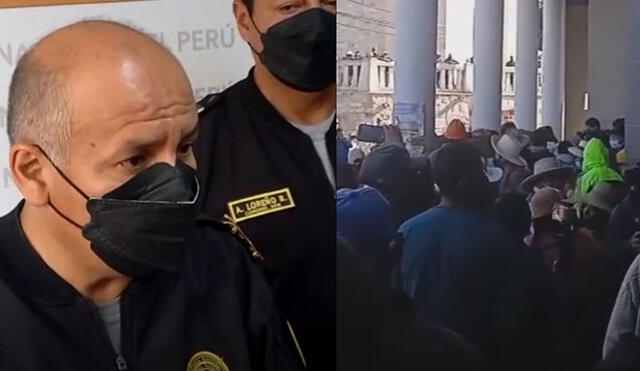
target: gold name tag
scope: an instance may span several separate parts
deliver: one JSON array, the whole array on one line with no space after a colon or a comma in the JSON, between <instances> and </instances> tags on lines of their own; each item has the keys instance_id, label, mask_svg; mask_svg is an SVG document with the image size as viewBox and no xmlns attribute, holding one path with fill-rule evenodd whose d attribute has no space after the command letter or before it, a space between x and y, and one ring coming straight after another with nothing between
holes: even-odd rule
<instances>
[{"instance_id":1,"label":"gold name tag","mask_svg":"<svg viewBox=\"0 0 640 371\"><path fill-rule=\"evenodd\" d=\"M282 189L257 195L227 203L232 218L236 223L268 214L296 207L289 188Z\"/></svg>"}]
</instances>

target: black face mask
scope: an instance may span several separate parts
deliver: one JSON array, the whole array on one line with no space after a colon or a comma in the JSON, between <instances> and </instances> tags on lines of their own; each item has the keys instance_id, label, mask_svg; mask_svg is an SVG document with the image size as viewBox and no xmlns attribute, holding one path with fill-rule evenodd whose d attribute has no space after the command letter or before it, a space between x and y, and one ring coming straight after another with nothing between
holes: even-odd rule
<instances>
[{"instance_id":1,"label":"black face mask","mask_svg":"<svg viewBox=\"0 0 640 371\"><path fill-rule=\"evenodd\" d=\"M323 90L335 83L336 79L335 67L336 63L336 16L330 12L317 8L312 8L276 24L269 28L266 33L261 33L254 21L254 26L260 34L264 49L260 54L252 48L262 62L280 81L294 89L301 91L312 92Z\"/></svg>"},{"instance_id":2,"label":"black face mask","mask_svg":"<svg viewBox=\"0 0 640 371\"><path fill-rule=\"evenodd\" d=\"M51 162L62 177L79 193L87 200L86 206L92 219L83 227L65 215L50 202L51 207L65 220L82 230L83 236L91 242L91 248L108 266L126 276L134 278L143 278L149 276L159 270L170 271L178 271L181 266L186 239L195 222L197 213L195 205L199 191L199 185L195 176L195 170L179 161L175 167L165 163L157 163L139 173L121 186L99 198L90 197L78 187L59 169Z\"/></svg>"}]
</instances>

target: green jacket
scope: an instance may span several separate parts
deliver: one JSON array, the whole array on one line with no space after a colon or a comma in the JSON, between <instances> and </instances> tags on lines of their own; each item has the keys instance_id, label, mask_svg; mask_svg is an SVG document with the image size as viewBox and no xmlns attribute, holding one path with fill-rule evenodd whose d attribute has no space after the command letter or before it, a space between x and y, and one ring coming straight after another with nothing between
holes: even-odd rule
<instances>
[{"instance_id":1,"label":"green jacket","mask_svg":"<svg viewBox=\"0 0 640 371\"><path fill-rule=\"evenodd\" d=\"M604 182L614 181L623 182L622 176L609 167L609 153L603 142L599 139L593 137L587 144L584 150L584 155L582 167L582 173L578 182L577 192L579 196L587 194L599 183Z\"/></svg>"}]
</instances>

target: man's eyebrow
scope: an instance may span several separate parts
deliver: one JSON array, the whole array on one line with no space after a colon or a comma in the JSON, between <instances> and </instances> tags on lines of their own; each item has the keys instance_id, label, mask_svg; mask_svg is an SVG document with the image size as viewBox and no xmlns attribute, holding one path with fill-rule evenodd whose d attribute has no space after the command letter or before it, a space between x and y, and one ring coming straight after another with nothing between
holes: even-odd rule
<instances>
[{"instance_id":1,"label":"man's eyebrow","mask_svg":"<svg viewBox=\"0 0 640 371\"><path fill-rule=\"evenodd\" d=\"M126 138L119 143L118 147L114 149L108 153L107 158L120 157L118 156L128 155L133 153L162 143L164 139L164 135L160 133L145 133L145 136L138 136Z\"/></svg>"}]
</instances>

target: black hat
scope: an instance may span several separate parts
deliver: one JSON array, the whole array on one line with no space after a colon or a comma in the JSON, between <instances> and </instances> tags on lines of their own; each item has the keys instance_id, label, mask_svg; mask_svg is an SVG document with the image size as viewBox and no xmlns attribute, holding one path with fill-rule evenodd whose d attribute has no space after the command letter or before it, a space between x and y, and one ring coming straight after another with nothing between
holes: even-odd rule
<instances>
[{"instance_id":1,"label":"black hat","mask_svg":"<svg viewBox=\"0 0 640 371\"><path fill-rule=\"evenodd\" d=\"M434 179L441 191L446 192L448 188L457 188L461 182L468 180L477 179L481 176L484 176L484 168L479 151L472 145L465 143L453 143L442 148L439 153L432 168Z\"/></svg>"},{"instance_id":2,"label":"black hat","mask_svg":"<svg viewBox=\"0 0 640 371\"><path fill-rule=\"evenodd\" d=\"M553 129L549 126L545 126L539 128L535 130L531 136L531 142L530 140L531 145L538 147L545 147L548 142L556 142L557 144L557 139L554 134Z\"/></svg>"},{"instance_id":3,"label":"black hat","mask_svg":"<svg viewBox=\"0 0 640 371\"><path fill-rule=\"evenodd\" d=\"M407 150L398 146L393 145L383 147L373 151L366 156L363 161L360 172L360 182L376 188L386 195L389 192L393 192L396 184L406 178L410 172L412 163L410 156Z\"/></svg>"}]
</instances>

